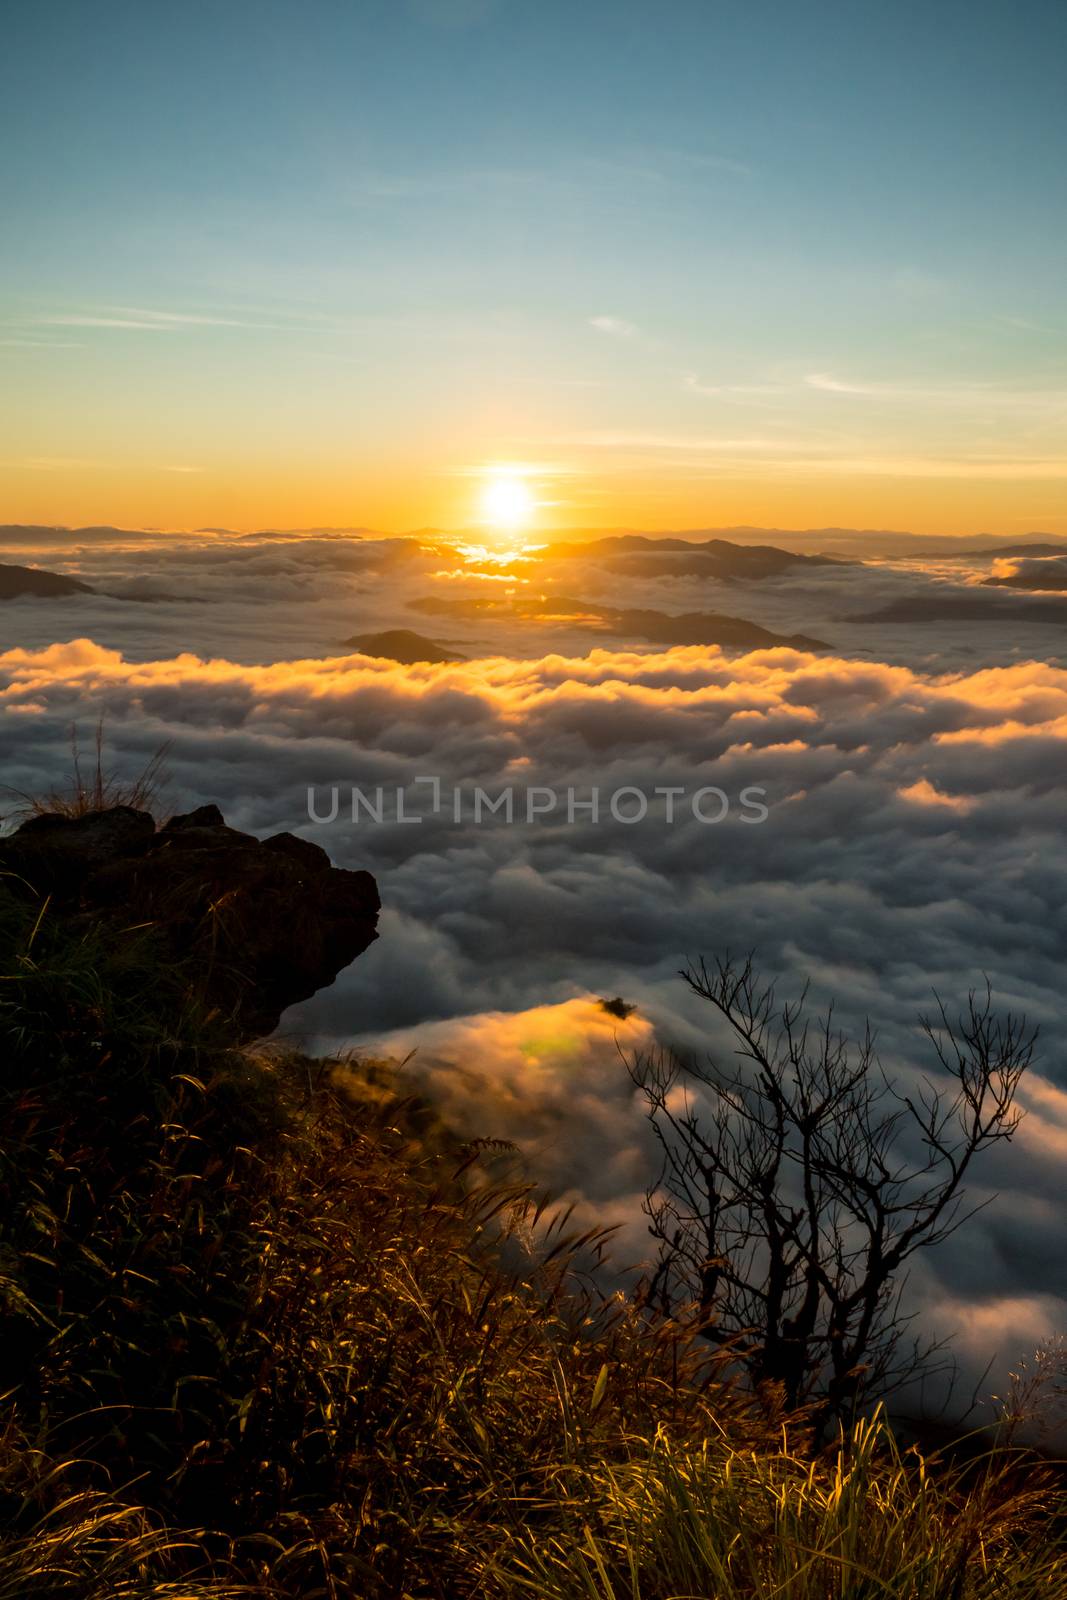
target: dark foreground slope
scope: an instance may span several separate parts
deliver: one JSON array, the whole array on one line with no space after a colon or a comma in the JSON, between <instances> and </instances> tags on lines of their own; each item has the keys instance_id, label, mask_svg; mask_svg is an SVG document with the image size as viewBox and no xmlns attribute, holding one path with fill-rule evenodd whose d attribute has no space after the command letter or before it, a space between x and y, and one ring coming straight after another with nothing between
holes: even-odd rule
<instances>
[{"instance_id":1,"label":"dark foreground slope","mask_svg":"<svg viewBox=\"0 0 1067 1600\"><path fill-rule=\"evenodd\" d=\"M0 1596L70 1600L238 1595L461 1599L466 1596L631 1597L900 1595L949 1600L1067 1594L1056 1499L1045 1484L991 1467L964 1481L900 1458L884 1428L866 1428L820 1463L803 1459L804 1426L769 1428L685 1340L618 1299L601 1302L578 1274L564 1223L549 1224L499 1166L508 1154L462 1145L380 1065L317 1061L236 1046L232 1020L203 987L203 951L172 956L165 929L51 904L22 883L0 880L0 1388Z\"/></svg>"}]
</instances>

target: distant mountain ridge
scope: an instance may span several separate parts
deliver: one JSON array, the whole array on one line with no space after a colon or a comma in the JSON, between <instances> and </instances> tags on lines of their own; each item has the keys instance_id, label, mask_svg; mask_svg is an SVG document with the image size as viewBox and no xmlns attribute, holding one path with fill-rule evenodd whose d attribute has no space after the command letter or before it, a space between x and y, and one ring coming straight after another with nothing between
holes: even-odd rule
<instances>
[{"instance_id":1,"label":"distant mountain ridge","mask_svg":"<svg viewBox=\"0 0 1067 1600\"><path fill-rule=\"evenodd\" d=\"M655 538L644 535L624 534L595 540L585 544L567 543L549 544L545 553L549 559L577 559L601 564L613 572L640 576L691 575L717 578L724 581L755 580L776 576L796 566L819 567L846 564L836 558L819 554L803 554L772 545L739 544L720 538L692 541L670 536Z\"/></svg>"},{"instance_id":2,"label":"distant mountain ridge","mask_svg":"<svg viewBox=\"0 0 1067 1600\"><path fill-rule=\"evenodd\" d=\"M108 526L89 526L76 528L53 525L0 524L0 545L35 546L77 543L110 543L142 538L148 535L164 536L163 530L147 529L129 530Z\"/></svg>"},{"instance_id":3,"label":"distant mountain ridge","mask_svg":"<svg viewBox=\"0 0 1067 1600\"><path fill-rule=\"evenodd\" d=\"M592 546L616 544L619 554L641 551L645 546L684 553L726 545L738 549L773 549L811 559L837 560L937 555L947 558L1030 552L1041 543L1049 554L1067 550L1067 537L1035 530L1006 546L1003 535L984 533L952 535L920 534L902 530L832 526L794 529L751 525L732 525L686 529L574 528L528 529L529 542L553 547L558 552L568 545L587 550ZM106 525L68 526L64 525L0 524L0 545L38 545L121 542L145 538L194 538L198 536L236 540L317 538L431 541L485 541L485 528L443 528L424 526L391 533L363 526L289 528L269 527L249 531L210 526L181 529L148 528L126 529Z\"/></svg>"},{"instance_id":4,"label":"distant mountain ridge","mask_svg":"<svg viewBox=\"0 0 1067 1600\"><path fill-rule=\"evenodd\" d=\"M1023 622L1058 625L1067 623L1067 600L1028 598L1017 592L997 594L982 588L970 592L912 596L895 600L871 612L851 615L846 620L851 623L918 623L974 621L1001 622Z\"/></svg>"},{"instance_id":5,"label":"distant mountain ridge","mask_svg":"<svg viewBox=\"0 0 1067 1600\"><path fill-rule=\"evenodd\" d=\"M715 612L672 614L652 609L620 608L563 596L498 598L481 596L457 598L431 596L410 601L411 609L430 615L507 620L560 621L591 634L625 636L667 646L702 645L744 650L785 647L812 652L831 648L826 642L802 634L788 635L777 634L743 618Z\"/></svg>"},{"instance_id":6,"label":"distant mountain ridge","mask_svg":"<svg viewBox=\"0 0 1067 1600\"><path fill-rule=\"evenodd\" d=\"M373 657L391 660L401 664L442 663L457 662L467 659L461 653L452 651L414 631L402 628L352 636L342 642L343 646Z\"/></svg>"},{"instance_id":7,"label":"distant mountain ridge","mask_svg":"<svg viewBox=\"0 0 1067 1600\"><path fill-rule=\"evenodd\" d=\"M41 569L14 565L0 564L0 601L27 596L45 598L82 593L96 593L92 586L70 577Z\"/></svg>"}]
</instances>

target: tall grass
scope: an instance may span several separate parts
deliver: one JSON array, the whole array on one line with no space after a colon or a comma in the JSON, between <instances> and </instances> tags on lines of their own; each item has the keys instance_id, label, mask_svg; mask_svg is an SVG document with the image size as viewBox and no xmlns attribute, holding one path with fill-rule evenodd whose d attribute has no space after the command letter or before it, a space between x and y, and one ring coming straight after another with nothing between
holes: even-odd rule
<instances>
[{"instance_id":1,"label":"tall grass","mask_svg":"<svg viewBox=\"0 0 1067 1600\"><path fill-rule=\"evenodd\" d=\"M88 767L83 761L77 726L73 724L70 735L71 761L70 775L64 784L31 794L18 790L7 790L16 802L13 816L17 820L44 815L58 815L74 819L119 806L125 806L153 813L159 810L168 781L166 768L170 745L164 743L152 754L138 772L126 777L109 768L105 761L104 723L99 719L94 730L93 753Z\"/></svg>"},{"instance_id":2,"label":"tall grass","mask_svg":"<svg viewBox=\"0 0 1067 1600\"><path fill-rule=\"evenodd\" d=\"M1008 1459L989 1458L981 1469L931 1471L921 1457L903 1457L883 1416L860 1422L826 1459L803 1460L785 1448L739 1449L722 1435L693 1450L661 1431L621 1467L607 1463L591 1476L582 1513L548 1538L528 1538L509 1563L508 1574L521 1591L553 1600L660 1600L713 1595L748 1600L1025 1600L1067 1592L1067 1550L1058 1521L1063 1495L1031 1465L1021 1487Z\"/></svg>"},{"instance_id":3,"label":"tall grass","mask_svg":"<svg viewBox=\"0 0 1067 1600\"><path fill-rule=\"evenodd\" d=\"M47 906L0 888L0 1386L8 1419L0 1456L0 1596L263 1596L279 1600L464 1600L469 1597L779 1600L984 1600L1067 1595L1061 1528L1066 1501L1051 1482L1004 1453L960 1472L899 1451L881 1418L815 1460L805 1458L803 1418L773 1434L705 1350L619 1297L604 1299L579 1267L601 1245L493 1166L492 1151L465 1145L381 1066L232 1050L223 1021L197 1007L195 975L159 967L150 932L58 921Z\"/></svg>"},{"instance_id":4,"label":"tall grass","mask_svg":"<svg viewBox=\"0 0 1067 1600\"><path fill-rule=\"evenodd\" d=\"M248 1593L248 1588L222 1576L205 1545L193 1534L176 1535L157 1524L144 1509L85 1484L82 1462L52 1462L9 1423L0 1436L0 1497L4 1526L0 1538L0 1600L228 1600Z\"/></svg>"}]
</instances>

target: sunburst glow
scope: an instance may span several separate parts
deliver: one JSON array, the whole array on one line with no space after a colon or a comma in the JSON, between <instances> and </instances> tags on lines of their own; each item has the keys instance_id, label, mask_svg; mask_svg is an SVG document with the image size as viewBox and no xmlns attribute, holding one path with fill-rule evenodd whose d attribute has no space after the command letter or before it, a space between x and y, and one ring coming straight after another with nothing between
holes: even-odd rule
<instances>
[{"instance_id":1,"label":"sunburst glow","mask_svg":"<svg viewBox=\"0 0 1067 1600\"><path fill-rule=\"evenodd\" d=\"M535 502L530 490L520 477L508 474L499 474L488 479L481 493L482 519L492 527L502 532L514 533L529 526L534 516Z\"/></svg>"}]
</instances>

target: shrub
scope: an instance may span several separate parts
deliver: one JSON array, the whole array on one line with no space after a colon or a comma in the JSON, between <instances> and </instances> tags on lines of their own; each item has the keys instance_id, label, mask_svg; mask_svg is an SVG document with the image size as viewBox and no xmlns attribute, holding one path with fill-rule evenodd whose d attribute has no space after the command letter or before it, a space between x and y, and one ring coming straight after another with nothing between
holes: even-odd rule
<instances>
[{"instance_id":1,"label":"shrub","mask_svg":"<svg viewBox=\"0 0 1067 1600\"><path fill-rule=\"evenodd\" d=\"M706 1342L599 1289L579 1266L604 1245L494 1167L493 1151L463 1144L380 1063L313 1062L293 1052L233 1050L222 1021L198 1007L188 973L160 968L149 929L109 930L0 891L0 1377L8 1417L0 1458L0 1596L230 1597L456 1600L475 1596L780 1597L895 1595L940 1600L1067 1593L1060 1535L1064 1499L1004 1454L968 1477L898 1453L884 1421L866 1425L813 1461L797 1448L811 1434L801 1416L772 1433Z\"/></svg>"}]
</instances>

